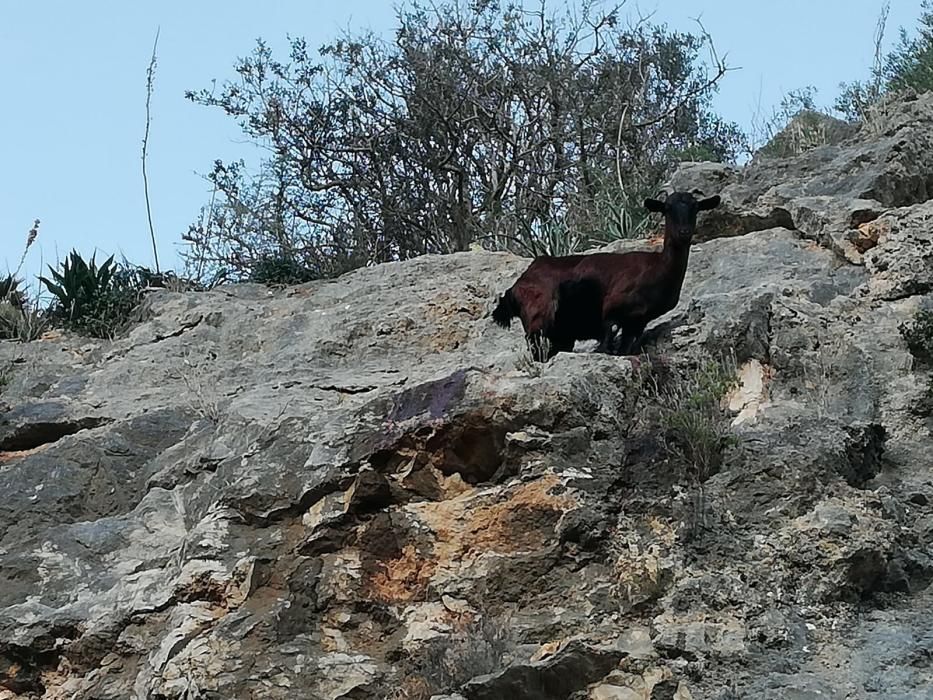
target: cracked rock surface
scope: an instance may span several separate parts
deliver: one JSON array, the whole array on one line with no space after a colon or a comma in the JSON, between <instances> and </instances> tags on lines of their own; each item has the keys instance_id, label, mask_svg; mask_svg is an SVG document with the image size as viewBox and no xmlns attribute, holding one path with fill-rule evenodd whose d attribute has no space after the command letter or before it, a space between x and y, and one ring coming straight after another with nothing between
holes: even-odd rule
<instances>
[{"instance_id":1,"label":"cracked rock surface","mask_svg":"<svg viewBox=\"0 0 933 700\"><path fill-rule=\"evenodd\" d=\"M0 362L10 367L0 400L0 699L452 699L923 698L933 686L933 436L933 418L921 406L931 370L913 359L899 330L920 308L932 308L933 94L893 105L885 123L795 157L756 161L742 169L690 163L672 177L677 187L724 193L723 211L702 221L679 307L649 328L648 357L618 358L577 350L541 366L529 363L519 328L498 329L487 312L529 261L508 254L471 252L362 269L334 279L279 290L240 284L202 293L155 293L146 300L147 320L113 343L59 335L28 344L0 343ZM679 436L650 410L659 382L688 379L722 356L739 379L724 400L725 434L715 466L699 476L694 463L672 448Z\"/></svg>"}]
</instances>

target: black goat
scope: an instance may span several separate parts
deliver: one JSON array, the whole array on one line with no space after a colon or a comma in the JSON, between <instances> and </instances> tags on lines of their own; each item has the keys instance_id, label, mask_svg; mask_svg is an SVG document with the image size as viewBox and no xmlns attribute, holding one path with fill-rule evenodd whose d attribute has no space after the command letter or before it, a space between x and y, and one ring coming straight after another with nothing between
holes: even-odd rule
<instances>
[{"instance_id":1,"label":"black goat","mask_svg":"<svg viewBox=\"0 0 933 700\"><path fill-rule=\"evenodd\" d=\"M647 323L674 308L678 302L687 266L691 240L696 230L696 220L698 212L719 206L719 195L699 200L690 192L675 192L664 200L646 199L644 205L650 211L665 215L664 245L660 253L640 251L536 258L500 300L492 315L496 323L507 328L512 318L519 316L536 360L543 361L562 351L572 351L575 340L600 339L598 351L627 355L635 350Z\"/></svg>"}]
</instances>

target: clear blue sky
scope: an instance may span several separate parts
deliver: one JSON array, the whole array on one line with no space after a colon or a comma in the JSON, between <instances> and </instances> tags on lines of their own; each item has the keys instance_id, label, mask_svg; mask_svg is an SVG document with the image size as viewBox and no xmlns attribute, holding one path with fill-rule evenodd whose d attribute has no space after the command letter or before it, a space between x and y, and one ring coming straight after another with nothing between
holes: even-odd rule
<instances>
[{"instance_id":1,"label":"clear blue sky","mask_svg":"<svg viewBox=\"0 0 933 700\"><path fill-rule=\"evenodd\" d=\"M286 47L286 34L305 36L315 48L348 26L389 33L395 21L391 3L378 0L270 0L264 3L239 0L165 0L155 3L55 0L7 1L0 3L0 164L0 271L16 267L32 219L41 218L40 234L23 271L31 276L75 247L86 256L98 250L98 259L113 253L140 264L152 265L141 178L140 147L144 127L145 75L157 26L161 28L150 143L149 172L153 213L163 267L177 266L180 237L208 197L209 189L200 174L208 172L214 159L258 155L220 111L194 105L183 98L184 90L206 87L230 77L235 58L249 53L260 36L274 48ZM639 0L638 8L677 29L696 30L692 18L699 14L718 47L739 70L728 74L714 103L722 115L747 127L759 103L767 110L788 90L814 84L823 103L832 103L839 81L865 77L872 58L872 36L882 0ZM914 27L921 0L894 0L886 43L895 41L898 26Z\"/></svg>"}]
</instances>

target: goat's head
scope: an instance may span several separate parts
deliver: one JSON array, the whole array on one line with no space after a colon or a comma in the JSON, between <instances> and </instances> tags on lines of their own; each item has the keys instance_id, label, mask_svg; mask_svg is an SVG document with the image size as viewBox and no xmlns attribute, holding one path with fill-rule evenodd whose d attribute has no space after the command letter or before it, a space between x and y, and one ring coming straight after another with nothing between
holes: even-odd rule
<instances>
[{"instance_id":1,"label":"goat's head","mask_svg":"<svg viewBox=\"0 0 933 700\"><path fill-rule=\"evenodd\" d=\"M697 199L696 194L703 195L698 189L693 192L678 191L662 199L647 198L643 204L649 211L663 213L665 217L666 234L678 243L688 243L696 231L696 221L699 211L713 209L720 204L721 198L717 195L702 199Z\"/></svg>"}]
</instances>

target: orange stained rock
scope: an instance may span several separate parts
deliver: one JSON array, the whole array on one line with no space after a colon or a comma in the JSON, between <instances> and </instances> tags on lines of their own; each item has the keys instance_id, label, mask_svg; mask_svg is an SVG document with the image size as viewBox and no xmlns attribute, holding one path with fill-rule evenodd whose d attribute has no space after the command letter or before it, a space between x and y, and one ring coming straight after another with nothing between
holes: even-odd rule
<instances>
[{"instance_id":1,"label":"orange stained rock","mask_svg":"<svg viewBox=\"0 0 933 700\"><path fill-rule=\"evenodd\" d=\"M552 474L529 483L525 483L510 491L503 500L492 500L497 496L503 496L502 491L479 495L470 494L442 502L417 504L415 515L434 531L436 539L434 549L439 559L458 559L490 552L506 554L541 548L550 538L551 530L565 511L576 505L576 500L567 494L555 495L550 492L559 482L559 478Z\"/></svg>"},{"instance_id":2,"label":"orange stained rock","mask_svg":"<svg viewBox=\"0 0 933 700\"><path fill-rule=\"evenodd\" d=\"M428 587L436 567L436 561L418 552L414 544L408 544L403 547L401 555L397 558L383 562L379 570L369 580L369 589L373 598L389 603L400 603L424 599Z\"/></svg>"},{"instance_id":3,"label":"orange stained rock","mask_svg":"<svg viewBox=\"0 0 933 700\"><path fill-rule=\"evenodd\" d=\"M0 451L0 464L8 463L40 452L48 446L46 445L41 445L34 448L24 450L12 451Z\"/></svg>"},{"instance_id":4,"label":"orange stained rock","mask_svg":"<svg viewBox=\"0 0 933 700\"><path fill-rule=\"evenodd\" d=\"M421 502L408 506L409 513L433 530L434 539L427 538L423 548L411 543L403 545L400 556L380 562L378 571L369 578L367 587L374 598L386 602L399 603L424 600L433 577L439 568L453 566L487 552L506 554L537 550L547 546L552 539L553 530L562 514L577 504L577 500L566 494L550 493L560 482L559 478L552 474L511 489L498 489L479 494L473 492L438 502Z\"/></svg>"},{"instance_id":5,"label":"orange stained rock","mask_svg":"<svg viewBox=\"0 0 933 700\"><path fill-rule=\"evenodd\" d=\"M858 225L858 234L853 243L859 252L863 253L877 245L879 239L882 234L888 234L890 227L886 222L872 221Z\"/></svg>"}]
</instances>

